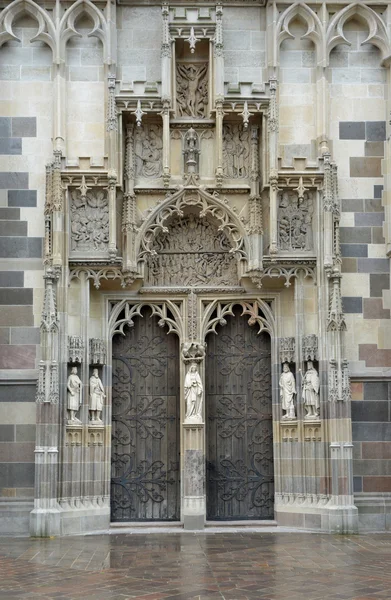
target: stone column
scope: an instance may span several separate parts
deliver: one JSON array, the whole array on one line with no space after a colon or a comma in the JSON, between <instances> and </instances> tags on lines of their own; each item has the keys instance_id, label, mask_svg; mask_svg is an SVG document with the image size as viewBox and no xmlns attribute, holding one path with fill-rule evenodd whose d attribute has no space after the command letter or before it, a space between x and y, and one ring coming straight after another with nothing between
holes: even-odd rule
<instances>
[{"instance_id":1,"label":"stone column","mask_svg":"<svg viewBox=\"0 0 391 600\"><path fill-rule=\"evenodd\" d=\"M250 239L251 255L249 259L249 271L262 269L263 245L263 235L262 203L259 194L259 129L257 125L251 126L251 172L250 177L251 185L251 189L249 201L249 212L250 230L249 235Z\"/></svg>"},{"instance_id":2,"label":"stone column","mask_svg":"<svg viewBox=\"0 0 391 600\"><path fill-rule=\"evenodd\" d=\"M163 109L162 113L163 129L163 154L162 158L163 162L163 183L165 187L169 186L171 177L170 166L171 157L170 144L170 108L171 102L169 98L165 98L163 101Z\"/></svg>"},{"instance_id":3,"label":"stone column","mask_svg":"<svg viewBox=\"0 0 391 600\"><path fill-rule=\"evenodd\" d=\"M218 97L220 98L216 98L215 105L216 127L216 135L215 152L216 168L215 172L216 186L221 187L223 183L223 120L224 116L223 107L223 97Z\"/></svg>"},{"instance_id":4,"label":"stone column","mask_svg":"<svg viewBox=\"0 0 391 600\"><path fill-rule=\"evenodd\" d=\"M270 97L269 112L268 116L269 150L269 164L270 170L269 174L270 194L270 223L269 227L270 235L270 255L276 255L278 248L278 233L277 229L278 209L278 116L277 91L277 80L271 77L269 81Z\"/></svg>"}]
</instances>

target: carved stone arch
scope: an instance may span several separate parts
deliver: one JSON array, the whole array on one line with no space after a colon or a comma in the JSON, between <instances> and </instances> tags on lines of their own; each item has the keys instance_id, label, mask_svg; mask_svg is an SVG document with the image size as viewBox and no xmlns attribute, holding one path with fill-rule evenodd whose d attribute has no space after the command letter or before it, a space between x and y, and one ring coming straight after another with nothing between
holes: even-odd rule
<instances>
[{"instance_id":1,"label":"carved stone arch","mask_svg":"<svg viewBox=\"0 0 391 600\"><path fill-rule=\"evenodd\" d=\"M97 37L102 43L103 47L104 63L110 62L109 55L109 27L106 19L103 13L89 0L77 0L64 14L61 19L59 27L59 46L62 61L65 61L65 56L66 46L69 39L74 36L81 37L81 34L77 31L75 23L78 18L83 15L90 17L93 23L93 29L88 33L88 37Z\"/></svg>"},{"instance_id":2,"label":"carved stone arch","mask_svg":"<svg viewBox=\"0 0 391 600\"><path fill-rule=\"evenodd\" d=\"M327 63L331 50L339 44L346 44L350 46L351 44L345 36L343 30L346 23L353 17L358 17L365 22L369 29L368 37L360 45L371 44L378 48L382 54L383 60L389 57L391 52L386 26L380 16L371 8L365 4L355 3L344 8L335 15L331 20L327 29L326 40Z\"/></svg>"},{"instance_id":3,"label":"carved stone arch","mask_svg":"<svg viewBox=\"0 0 391 600\"><path fill-rule=\"evenodd\" d=\"M46 11L32 0L15 0L5 8L0 15L0 47L6 42L12 40L21 41L13 31L13 25L16 19L23 14L27 14L37 21L38 29L37 34L29 42L41 41L48 45L51 49L53 54L53 60L55 59L57 51L57 41L55 25Z\"/></svg>"},{"instance_id":4,"label":"carved stone arch","mask_svg":"<svg viewBox=\"0 0 391 600\"><path fill-rule=\"evenodd\" d=\"M227 201L223 200L216 194L212 195L200 188L182 188L177 192L167 197L152 210L140 227L136 240L136 254L139 262L143 262L147 254L154 254L153 244L159 234L168 232L167 225L171 218L176 216L183 217L185 207L195 206L200 208L200 217L210 217L217 222L219 231L224 232L231 244L231 252L243 260L247 260L249 253L249 241L242 222L229 206Z\"/></svg>"},{"instance_id":5,"label":"carved stone arch","mask_svg":"<svg viewBox=\"0 0 391 600\"><path fill-rule=\"evenodd\" d=\"M201 327L201 338L203 341L210 332L216 334L216 327L219 325L223 326L227 324L226 316L234 316L234 307L239 305L242 309L242 315L249 315L248 325L251 326L258 325L258 333L265 332L269 333L272 340L276 338L276 324L272 309L268 303L258 297L256 300L242 300L226 301L216 300L207 305L202 316Z\"/></svg>"},{"instance_id":6,"label":"carved stone arch","mask_svg":"<svg viewBox=\"0 0 391 600\"><path fill-rule=\"evenodd\" d=\"M292 5L285 10L279 17L276 25L276 29L274 55L274 66L278 66L279 60L281 43L286 39L294 39L295 36L290 32L290 25L296 17L301 18L307 26L307 32L300 39L310 39L315 45L317 56L317 64L323 64L324 56L324 35L322 23L317 15L307 4L299 2Z\"/></svg>"},{"instance_id":7,"label":"carved stone arch","mask_svg":"<svg viewBox=\"0 0 391 600\"><path fill-rule=\"evenodd\" d=\"M111 340L115 334L125 335L124 326L133 327L135 317L143 318L141 311L143 307L149 307L152 312L150 317L159 316L159 326L168 328L167 334L175 333L181 341L184 336L184 328L183 315L181 310L181 306L169 300L153 302L151 301L138 301L132 302L128 300L123 300L114 306L109 318L109 339Z\"/></svg>"}]
</instances>

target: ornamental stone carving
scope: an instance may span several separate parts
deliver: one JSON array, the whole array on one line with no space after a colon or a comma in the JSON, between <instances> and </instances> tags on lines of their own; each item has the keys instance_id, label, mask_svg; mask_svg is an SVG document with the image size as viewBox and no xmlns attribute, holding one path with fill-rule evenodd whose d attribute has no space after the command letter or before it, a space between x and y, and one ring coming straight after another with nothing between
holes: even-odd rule
<instances>
[{"instance_id":1,"label":"ornamental stone carving","mask_svg":"<svg viewBox=\"0 0 391 600\"><path fill-rule=\"evenodd\" d=\"M83 361L84 345L82 338L78 336L68 336L68 363L80 363Z\"/></svg>"},{"instance_id":2,"label":"ornamental stone carving","mask_svg":"<svg viewBox=\"0 0 391 600\"><path fill-rule=\"evenodd\" d=\"M184 387L184 394L186 405L186 411L185 422L186 424L195 423L202 423L202 416L203 394L204 393L203 386L198 369L198 364L195 362L191 362L185 378Z\"/></svg>"},{"instance_id":3,"label":"ornamental stone carving","mask_svg":"<svg viewBox=\"0 0 391 600\"><path fill-rule=\"evenodd\" d=\"M158 178L162 175L162 151L163 147L162 134L162 127L155 124L149 124L135 130L134 139L135 170L136 176L149 179Z\"/></svg>"},{"instance_id":4,"label":"ornamental stone carving","mask_svg":"<svg viewBox=\"0 0 391 600\"><path fill-rule=\"evenodd\" d=\"M89 342L90 344L89 350L90 352L90 365L106 365L106 345L103 339L95 338L91 338Z\"/></svg>"},{"instance_id":5,"label":"ornamental stone carving","mask_svg":"<svg viewBox=\"0 0 391 600\"><path fill-rule=\"evenodd\" d=\"M76 416L76 414L79 410L82 403L82 382L78 376L77 371L77 367L72 367L71 372L68 378L67 383L67 401L68 421L68 425L82 424L81 422Z\"/></svg>"},{"instance_id":6,"label":"ornamental stone carving","mask_svg":"<svg viewBox=\"0 0 391 600\"><path fill-rule=\"evenodd\" d=\"M205 349L207 345L191 341L193 342L183 342L181 348L182 358L184 362L195 362L193 363L201 362L205 357Z\"/></svg>"},{"instance_id":7,"label":"ornamental stone carving","mask_svg":"<svg viewBox=\"0 0 391 600\"><path fill-rule=\"evenodd\" d=\"M280 360L281 363L290 363L294 362L295 356L295 337L286 337L284 338L280 338L279 346Z\"/></svg>"},{"instance_id":8,"label":"ornamental stone carving","mask_svg":"<svg viewBox=\"0 0 391 600\"><path fill-rule=\"evenodd\" d=\"M318 360L318 337L314 334L310 334L306 336L303 336L302 341L302 361L311 361Z\"/></svg>"},{"instance_id":9,"label":"ornamental stone carving","mask_svg":"<svg viewBox=\"0 0 391 600\"><path fill-rule=\"evenodd\" d=\"M312 361L307 361L307 370L304 375L302 381L302 392L304 407L306 412L305 419L315 419L319 417L319 411L320 407L319 396L320 383L318 373L314 367Z\"/></svg>"},{"instance_id":10,"label":"ornamental stone carving","mask_svg":"<svg viewBox=\"0 0 391 600\"><path fill-rule=\"evenodd\" d=\"M208 67L207 63L196 64L182 63L177 63L176 72L176 83L177 111L179 117L191 117L199 119L207 117L208 91Z\"/></svg>"},{"instance_id":11,"label":"ornamental stone carving","mask_svg":"<svg viewBox=\"0 0 391 600\"><path fill-rule=\"evenodd\" d=\"M107 252L109 239L109 215L108 200L106 192L99 190L93 191L89 190L84 195L81 190L76 190L71 193L70 217L71 219L71 248L72 252L95 253Z\"/></svg>"},{"instance_id":12,"label":"ornamental stone carving","mask_svg":"<svg viewBox=\"0 0 391 600\"><path fill-rule=\"evenodd\" d=\"M302 198L295 190L287 190L279 193L278 224L278 237L280 250L287 251L297 250L308 251L313 249L313 236L312 223L314 208L312 193L307 191L303 193Z\"/></svg>"},{"instance_id":13,"label":"ornamental stone carving","mask_svg":"<svg viewBox=\"0 0 391 600\"><path fill-rule=\"evenodd\" d=\"M226 178L239 179L248 178L250 175L250 130L242 125L236 124L228 124L224 126L223 135L223 165L224 175Z\"/></svg>"},{"instance_id":14,"label":"ornamental stone carving","mask_svg":"<svg viewBox=\"0 0 391 600\"><path fill-rule=\"evenodd\" d=\"M295 413L294 401L294 397L296 394L296 385L294 375L290 370L289 365L286 361L283 366L283 371L280 377L279 383L280 391L280 397L282 409L284 412L282 418L284 420L293 420L296 418Z\"/></svg>"},{"instance_id":15,"label":"ornamental stone carving","mask_svg":"<svg viewBox=\"0 0 391 600\"><path fill-rule=\"evenodd\" d=\"M190 286L230 285L237 284L238 276L236 260L232 253L229 241L224 232L220 231L210 222L205 218L201 218L194 213L190 213L186 216L175 218L167 224L167 231L161 233L157 238L154 245L155 254L148 255L146 261L146 274L145 281L147 286Z\"/></svg>"}]
</instances>

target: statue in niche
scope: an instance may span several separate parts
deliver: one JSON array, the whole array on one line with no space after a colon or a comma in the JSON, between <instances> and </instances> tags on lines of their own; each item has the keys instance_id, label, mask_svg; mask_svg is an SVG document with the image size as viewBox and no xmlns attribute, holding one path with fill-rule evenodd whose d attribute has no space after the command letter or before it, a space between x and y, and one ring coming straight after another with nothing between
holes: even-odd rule
<instances>
[{"instance_id":1,"label":"statue in niche","mask_svg":"<svg viewBox=\"0 0 391 600\"><path fill-rule=\"evenodd\" d=\"M162 170L162 150L163 146L161 128L157 125L150 125L137 129L135 135L135 148L136 176L148 178L160 178Z\"/></svg>"},{"instance_id":2,"label":"statue in niche","mask_svg":"<svg viewBox=\"0 0 391 600\"><path fill-rule=\"evenodd\" d=\"M81 424L81 422L76 416L76 414L79 410L82 403L82 382L78 376L77 371L77 367L72 367L71 372L68 378L67 385L67 398L68 422L69 425L76 424Z\"/></svg>"},{"instance_id":3,"label":"statue in niche","mask_svg":"<svg viewBox=\"0 0 391 600\"><path fill-rule=\"evenodd\" d=\"M206 108L208 101L207 76L208 68L208 64L198 64L178 63L176 75L177 100L178 112L180 117L206 118Z\"/></svg>"},{"instance_id":4,"label":"statue in niche","mask_svg":"<svg viewBox=\"0 0 391 600\"><path fill-rule=\"evenodd\" d=\"M302 388L304 407L306 411L305 419L313 419L319 417L319 411L320 407L319 396L320 383L318 373L314 367L312 361L307 361L307 370L302 381Z\"/></svg>"},{"instance_id":5,"label":"statue in niche","mask_svg":"<svg viewBox=\"0 0 391 600\"><path fill-rule=\"evenodd\" d=\"M90 402L89 406L90 416L90 423L102 423L101 415L103 408L104 400L106 397L103 385L99 377L98 369L94 369L89 381L89 386Z\"/></svg>"},{"instance_id":6,"label":"statue in niche","mask_svg":"<svg viewBox=\"0 0 391 600\"><path fill-rule=\"evenodd\" d=\"M184 385L184 393L186 405L186 410L185 423L202 423L203 386L196 362L192 362L186 375Z\"/></svg>"},{"instance_id":7,"label":"statue in niche","mask_svg":"<svg viewBox=\"0 0 391 600\"><path fill-rule=\"evenodd\" d=\"M107 251L109 238L109 214L107 194L100 190L94 193L90 191L84 194L77 190L71 193L71 250L76 252L81 251L96 251L100 252Z\"/></svg>"},{"instance_id":8,"label":"statue in niche","mask_svg":"<svg viewBox=\"0 0 391 600\"><path fill-rule=\"evenodd\" d=\"M296 386L295 379L293 374L290 370L289 364L285 362L283 366L283 371L280 377L279 383L281 404L282 408L285 413L282 417L282 420L292 420L296 418L295 414L294 401L294 397L296 393Z\"/></svg>"},{"instance_id":9,"label":"statue in niche","mask_svg":"<svg viewBox=\"0 0 391 600\"><path fill-rule=\"evenodd\" d=\"M299 196L294 190L280 192L279 197L278 222L279 246L281 250L313 250L312 222L314 208L312 194L309 192L304 192L303 196Z\"/></svg>"},{"instance_id":10,"label":"statue in niche","mask_svg":"<svg viewBox=\"0 0 391 600\"><path fill-rule=\"evenodd\" d=\"M223 137L223 164L225 177L240 179L249 177L250 143L250 131L241 125L235 124L232 125L228 124L224 126Z\"/></svg>"},{"instance_id":11,"label":"statue in niche","mask_svg":"<svg viewBox=\"0 0 391 600\"><path fill-rule=\"evenodd\" d=\"M189 174L194 174L198 173L198 163L200 151L199 148L199 139L197 134L195 130L191 127L186 133L184 139L184 148L183 152L185 161L185 171Z\"/></svg>"},{"instance_id":12,"label":"statue in niche","mask_svg":"<svg viewBox=\"0 0 391 600\"><path fill-rule=\"evenodd\" d=\"M176 285L185 286L236 285L238 279L236 259L230 251L231 246L224 232L220 231L205 218L200 219L198 215L190 213L183 217L175 217L167 226L167 231L161 233L156 239L154 245L155 254L148 255L147 259L145 285L158 286Z\"/></svg>"}]
</instances>

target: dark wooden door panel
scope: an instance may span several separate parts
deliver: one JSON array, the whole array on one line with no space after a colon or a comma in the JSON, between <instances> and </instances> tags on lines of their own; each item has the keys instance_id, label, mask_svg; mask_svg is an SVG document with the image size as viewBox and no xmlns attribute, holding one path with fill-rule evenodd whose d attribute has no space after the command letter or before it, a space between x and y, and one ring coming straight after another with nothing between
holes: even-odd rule
<instances>
[{"instance_id":1,"label":"dark wooden door panel","mask_svg":"<svg viewBox=\"0 0 391 600\"><path fill-rule=\"evenodd\" d=\"M269 519L273 518L274 491L273 486L273 456L270 337L265 333L258 334L256 326L250 327L246 318L241 316L241 309L237 306L235 317L227 318L227 325L217 327L217 335L209 335L206 368L207 458L207 516L208 520Z\"/></svg>"},{"instance_id":2,"label":"dark wooden door panel","mask_svg":"<svg viewBox=\"0 0 391 600\"><path fill-rule=\"evenodd\" d=\"M113 339L113 367L112 388L113 402L111 507L112 521L151 520L178 520L180 515L179 490L179 346L177 337L158 326L158 317L151 317L150 308L143 308L142 313L143 318L136 318L132 328L126 330L126 336L116 335Z\"/></svg>"}]
</instances>

